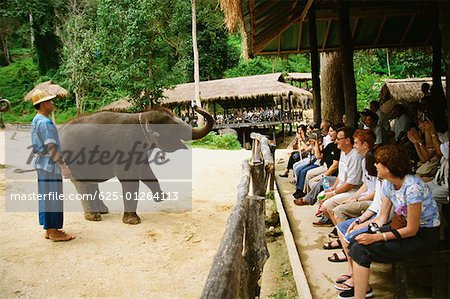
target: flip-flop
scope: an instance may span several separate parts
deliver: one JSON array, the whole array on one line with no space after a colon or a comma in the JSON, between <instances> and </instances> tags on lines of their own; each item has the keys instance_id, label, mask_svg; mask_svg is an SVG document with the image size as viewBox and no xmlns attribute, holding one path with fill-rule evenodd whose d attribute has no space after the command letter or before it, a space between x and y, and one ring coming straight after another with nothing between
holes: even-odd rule
<instances>
[{"instance_id":1,"label":"flip-flop","mask_svg":"<svg viewBox=\"0 0 450 299\"><path fill-rule=\"evenodd\" d=\"M347 259L346 255L344 259L340 259L337 253L333 253L331 257L330 255L327 259L329 260L327 261L339 263L340 262L346 262L347 260ZM345 256L345 253L344 254Z\"/></svg>"},{"instance_id":2,"label":"flip-flop","mask_svg":"<svg viewBox=\"0 0 450 299\"><path fill-rule=\"evenodd\" d=\"M341 284L341 283L345 282L353 276L351 275L343 274L337 279L336 279L335 283L337 284Z\"/></svg>"},{"instance_id":3,"label":"flip-flop","mask_svg":"<svg viewBox=\"0 0 450 299\"><path fill-rule=\"evenodd\" d=\"M328 242L323 245L323 249L327 250L340 249L342 248L342 245L340 240L338 239L336 240L335 240ZM336 246L333 246L332 243L335 242L339 245Z\"/></svg>"},{"instance_id":4,"label":"flip-flop","mask_svg":"<svg viewBox=\"0 0 450 299\"><path fill-rule=\"evenodd\" d=\"M349 285L344 282L345 283L338 283L334 285L335 288L340 291L346 291L350 290L354 288L354 286Z\"/></svg>"}]
</instances>

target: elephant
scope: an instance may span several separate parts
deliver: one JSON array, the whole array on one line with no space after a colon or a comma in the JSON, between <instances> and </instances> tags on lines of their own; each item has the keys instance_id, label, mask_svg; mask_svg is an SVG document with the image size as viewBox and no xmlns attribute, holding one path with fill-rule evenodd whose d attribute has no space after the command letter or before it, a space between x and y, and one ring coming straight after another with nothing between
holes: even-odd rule
<instances>
[{"instance_id":1,"label":"elephant","mask_svg":"<svg viewBox=\"0 0 450 299\"><path fill-rule=\"evenodd\" d=\"M137 200L126 200L128 194L138 194L139 182L143 182L152 192L162 193L158 180L155 176L149 164L147 146L156 147L165 152L173 152L186 147L182 140L187 141L201 138L207 135L211 130L214 122L212 116L200 107L194 107L195 111L205 117L206 123L202 128L193 128L172 114L169 109L161 108L140 113L101 112L75 118L60 128L59 133L63 156L72 174L71 180L79 194L89 194L93 196L93 200L81 200L86 220L95 221L100 221L102 213L108 213L108 209L98 195L100 194L98 184L115 177L121 182L124 206L123 222L127 224L139 224L141 220L137 213ZM98 163L101 159L86 158L86 154L95 151L102 154L106 151L114 151L114 155L127 153L130 158L130 146L134 150L136 145L140 145L141 153L146 153L135 161L124 163L118 163L114 157L113 162L107 163Z\"/></svg>"}]
</instances>

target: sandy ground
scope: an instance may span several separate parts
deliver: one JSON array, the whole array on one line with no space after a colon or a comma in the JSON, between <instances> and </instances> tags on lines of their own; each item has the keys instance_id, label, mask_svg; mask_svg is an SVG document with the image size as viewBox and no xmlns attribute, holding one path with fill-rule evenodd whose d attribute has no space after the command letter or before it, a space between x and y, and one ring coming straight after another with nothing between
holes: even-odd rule
<instances>
[{"instance_id":1,"label":"sandy ground","mask_svg":"<svg viewBox=\"0 0 450 299\"><path fill-rule=\"evenodd\" d=\"M77 236L76 240L66 243L54 243L43 238L43 230L39 227L36 213L19 213L5 212L4 183L4 171L1 171L0 226L0 293L2 298L29 297L35 298L48 297L123 297L192 298L200 296L214 256L219 245L225 228L227 219L236 199L236 189L240 175L240 162L250 157L250 151L218 151L193 149L193 211L184 213L150 212L139 213L142 219L141 225L132 226L123 224L119 213L104 215L102 222L89 222L84 220L82 213L73 212L65 214L65 230ZM0 148L4 148L4 134L0 133ZM4 165L4 151L0 158L0 163Z\"/></svg>"}]
</instances>

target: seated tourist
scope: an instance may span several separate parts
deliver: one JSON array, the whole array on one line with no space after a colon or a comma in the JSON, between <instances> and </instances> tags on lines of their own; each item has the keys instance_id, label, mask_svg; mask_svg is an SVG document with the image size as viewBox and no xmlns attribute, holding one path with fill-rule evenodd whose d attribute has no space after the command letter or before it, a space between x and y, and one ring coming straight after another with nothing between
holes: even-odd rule
<instances>
[{"instance_id":1,"label":"seated tourist","mask_svg":"<svg viewBox=\"0 0 450 299\"><path fill-rule=\"evenodd\" d=\"M364 122L365 126L372 131L375 135L375 142L374 147L375 149L381 146L382 145L387 143L387 137L386 132L383 127L379 126L378 123L378 115L370 110L365 111L367 112L363 112Z\"/></svg>"},{"instance_id":2,"label":"seated tourist","mask_svg":"<svg viewBox=\"0 0 450 299\"><path fill-rule=\"evenodd\" d=\"M382 127L385 131L386 133L390 131L391 129L390 125L389 120L386 114L381 111L380 106L380 102L378 101L372 101L371 100L369 109L378 115L378 125Z\"/></svg>"},{"instance_id":3,"label":"seated tourist","mask_svg":"<svg viewBox=\"0 0 450 299\"><path fill-rule=\"evenodd\" d=\"M335 225L350 217L345 216L351 213L350 218L356 217L360 215L362 211L365 211L374 197L376 178L376 173L374 153L372 151L374 144L375 137L373 132L369 130L357 130L354 135L354 147L358 153L364 157L362 160L362 181L363 183L356 193L347 199L339 203L328 204L323 206L322 209L327 216ZM340 211L345 210L345 215Z\"/></svg>"},{"instance_id":4,"label":"seated tourist","mask_svg":"<svg viewBox=\"0 0 450 299\"><path fill-rule=\"evenodd\" d=\"M400 104L396 104L393 108L394 123L392 127L392 130L394 134L394 137L397 142L401 142L401 141L406 135L406 134L410 127L410 121L406 113L404 106Z\"/></svg>"},{"instance_id":5,"label":"seated tourist","mask_svg":"<svg viewBox=\"0 0 450 299\"><path fill-rule=\"evenodd\" d=\"M290 170L293 169L294 164L299 161L301 160L303 152L308 151L309 149L307 142L306 132L307 128L305 125L300 125L297 130L293 145L292 144L293 151L289 154L289 158L286 170L285 169L284 173L279 175L281 177L287 178Z\"/></svg>"},{"instance_id":6,"label":"seated tourist","mask_svg":"<svg viewBox=\"0 0 450 299\"><path fill-rule=\"evenodd\" d=\"M340 124L331 124L328 129L328 136L331 142L326 146L324 146L324 150L316 156L319 161L319 167L308 170L304 178L303 187L303 195L299 197L295 196L293 197L300 198L311 190L310 186L313 185L318 184L321 179L325 176L337 176L338 167L340 156L340 151L337 147L337 144L335 143L337 136L337 129L343 126ZM298 183L297 190L303 185L299 184ZM296 205L302 201L296 201Z\"/></svg>"},{"instance_id":7,"label":"seated tourist","mask_svg":"<svg viewBox=\"0 0 450 299\"><path fill-rule=\"evenodd\" d=\"M324 249L332 249L343 248L343 252L334 254L327 260L335 262L348 260L348 270L346 274L342 274L335 282L335 288L341 291L349 290L353 288L353 275L352 260L350 256L347 260L348 252L348 246L351 239L360 234L368 231L368 225L376 219L381 207L382 180L378 178L376 180L374 198L369 207L362 214L357 217L349 219L339 223L336 227L337 229L339 240L331 242L324 245ZM392 218L391 214L389 220Z\"/></svg>"},{"instance_id":8,"label":"seated tourist","mask_svg":"<svg viewBox=\"0 0 450 299\"><path fill-rule=\"evenodd\" d=\"M418 258L430 253L436 248L439 242L439 213L437 205L430 190L420 178L409 174L411 170L411 165L408 152L401 147L393 145L386 145L377 150L376 155L378 177L387 180L383 183L382 194L382 205L377 219L370 224L371 232L377 233L363 233L351 239L349 246L349 255L352 259L353 277L354 288L340 293L338 298L364 298L374 293L369 285L370 266L373 261L387 263L391 263L401 259ZM391 207L393 207L395 214L391 224L387 225Z\"/></svg>"},{"instance_id":9,"label":"seated tourist","mask_svg":"<svg viewBox=\"0 0 450 299\"><path fill-rule=\"evenodd\" d=\"M353 148L354 144L353 134L354 130L349 127L345 127L338 130L337 140L338 148L341 149L341 156L339 162L339 173L332 187L323 191L324 198L319 201L320 206L319 210L323 213L322 218L318 221L313 223L314 226L332 226L328 211L353 195L362 182L362 170L361 166L363 157Z\"/></svg>"}]
</instances>

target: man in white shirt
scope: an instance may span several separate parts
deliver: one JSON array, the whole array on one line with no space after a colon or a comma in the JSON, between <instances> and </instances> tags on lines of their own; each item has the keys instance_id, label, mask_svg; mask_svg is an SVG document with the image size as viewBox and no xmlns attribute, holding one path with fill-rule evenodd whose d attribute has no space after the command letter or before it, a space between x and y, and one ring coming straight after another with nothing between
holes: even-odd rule
<instances>
[{"instance_id":1,"label":"man in white shirt","mask_svg":"<svg viewBox=\"0 0 450 299\"><path fill-rule=\"evenodd\" d=\"M339 149L341 149L341 156L338 167L339 171L338 175L332 187L322 193L325 197L320 201L322 201L320 209L323 213L322 218L318 221L313 223L314 226L332 226L332 223L327 216L328 211L331 210L340 203L350 197L356 192L358 187L362 184L362 161L363 157L353 147L354 142L353 137L354 129L349 127L345 127L338 130L338 133L336 141Z\"/></svg>"}]
</instances>

